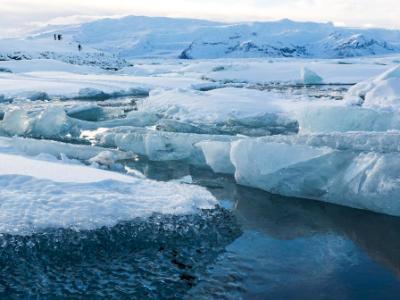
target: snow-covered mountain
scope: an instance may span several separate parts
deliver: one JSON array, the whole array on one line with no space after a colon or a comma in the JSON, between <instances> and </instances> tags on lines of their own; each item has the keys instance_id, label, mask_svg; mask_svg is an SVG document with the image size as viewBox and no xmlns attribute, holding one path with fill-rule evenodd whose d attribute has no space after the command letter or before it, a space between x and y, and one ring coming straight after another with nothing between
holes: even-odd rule
<instances>
[{"instance_id":1,"label":"snow-covered mountain","mask_svg":"<svg viewBox=\"0 0 400 300\"><path fill-rule=\"evenodd\" d=\"M227 24L200 20L129 16L121 19L105 19L59 29L63 34L71 36L73 40L103 51L112 53L124 58L147 57L214 58L233 57L303 57L334 58L384 54L400 52L400 31L380 29L364 29L337 27L330 23L296 22L289 20L284 20L273 22L263 22ZM38 36L51 36L51 30Z\"/></svg>"},{"instance_id":2,"label":"snow-covered mountain","mask_svg":"<svg viewBox=\"0 0 400 300\"><path fill-rule=\"evenodd\" d=\"M304 23L287 20L276 22L271 22L234 25L217 28L210 34L195 40L182 53L181 58L209 58L232 57L302 57L325 58L339 58L393 53L400 51L400 31L392 31L381 29L356 29L335 27L332 23L325 24L308 22Z\"/></svg>"},{"instance_id":3,"label":"snow-covered mountain","mask_svg":"<svg viewBox=\"0 0 400 300\"><path fill-rule=\"evenodd\" d=\"M400 53L400 31L381 29L364 29L337 27L330 23L296 22L289 20L284 20L273 22L263 22L228 24L201 20L152 17L130 16L118 19L103 19L77 25L50 27L44 29L21 41L0 40L0 59L53 58L77 64L99 65L107 69L117 69L128 65L125 59L140 58L181 58L186 59L209 58L284 57L323 58L339 58ZM53 41L53 33L63 34L64 42ZM77 44L82 44L84 51L78 53Z\"/></svg>"}]
</instances>

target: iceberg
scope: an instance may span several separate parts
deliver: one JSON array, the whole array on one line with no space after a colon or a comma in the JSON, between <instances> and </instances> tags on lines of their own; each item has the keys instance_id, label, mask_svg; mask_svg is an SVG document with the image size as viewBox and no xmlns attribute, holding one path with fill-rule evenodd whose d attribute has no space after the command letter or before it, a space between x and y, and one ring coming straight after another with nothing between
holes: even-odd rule
<instances>
[{"instance_id":1,"label":"iceberg","mask_svg":"<svg viewBox=\"0 0 400 300\"><path fill-rule=\"evenodd\" d=\"M323 82L323 78L317 74L317 73L306 67L303 67L301 70L301 79L303 84L308 85L315 85L322 84Z\"/></svg>"}]
</instances>

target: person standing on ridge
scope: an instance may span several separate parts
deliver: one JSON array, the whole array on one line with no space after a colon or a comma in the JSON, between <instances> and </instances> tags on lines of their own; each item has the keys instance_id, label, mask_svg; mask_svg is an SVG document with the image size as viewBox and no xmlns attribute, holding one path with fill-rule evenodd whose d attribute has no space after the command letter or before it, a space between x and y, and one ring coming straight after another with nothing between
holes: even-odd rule
<instances>
[{"instance_id":1,"label":"person standing on ridge","mask_svg":"<svg viewBox=\"0 0 400 300\"><path fill-rule=\"evenodd\" d=\"M82 49L82 48L81 44L78 44L78 51L81 51Z\"/></svg>"}]
</instances>

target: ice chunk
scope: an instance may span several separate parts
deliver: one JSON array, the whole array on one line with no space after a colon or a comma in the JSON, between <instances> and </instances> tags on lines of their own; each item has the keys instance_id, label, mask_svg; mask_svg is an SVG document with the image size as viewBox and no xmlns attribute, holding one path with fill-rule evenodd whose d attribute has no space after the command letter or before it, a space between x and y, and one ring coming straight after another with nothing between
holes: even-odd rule
<instances>
[{"instance_id":1,"label":"ice chunk","mask_svg":"<svg viewBox=\"0 0 400 300\"><path fill-rule=\"evenodd\" d=\"M67 118L67 116L63 108L59 107L51 106L45 110L40 113L33 121L32 128L32 132L35 136L46 137L58 137L69 131L70 126L71 126Z\"/></svg>"},{"instance_id":2,"label":"ice chunk","mask_svg":"<svg viewBox=\"0 0 400 300\"><path fill-rule=\"evenodd\" d=\"M0 128L7 134L11 136L15 135L45 138L61 138L67 136L78 137L81 130L95 130L102 127L109 128L124 126L135 126L142 127L155 125L159 118L157 115L151 113L134 111L128 114L127 118L121 119L116 119L94 122L81 120L69 117L63 108L58 106L50 106L39 112L32 112L19 108L10 110L6 112L3 120L0 124ZM92 108L85 111L88 113L93 112Z\"/></svg>"},{"instance_id":3,"label":"ice chunk","mask_svg":"<svg viewBox=\"0 0 400 300\"><path fill-rule=\"evenodd\" d=\"M3 119L1 123L1 128L7 133L11 135L23 135L28 132L29 128L30 130L31 123L30 119L25 110L17 108L6 112Z\"/></svg>"},{"instance_id":4,"label":"ice chunk","mask_svg":"<svg viewBox=\"0 0 400 300\"><path fill-rule=\"evenodd\" d=\"M300 126L300 132L304 133L317 132L325 132L323 133L338 131L342 132L351 131L384 131L397 129L400 130L400 117L397 112L377 110L355 106L327 106L319 105L317 106L307 106L298 110L295 114Z\"/></svg>"},{"instance_id":5,"label":"ice chunk","mask_svg":"<svg viewBox=\"0 0 400 300\"><path fill-rule=\"evenodd\" d=\"M104 100L110 98L110 95L106 93L101 90L93 88L82 88L84 89L80 89L78 93L78 98L86 100Z\"/></svg>"},{"instance_id":6,"label":"ice chunk","mask_svg":"<svg viewBox=\"0 0 400 300\"><path fill-rule=\"evenodd\" d=\"M207 83L194 84L191 86L194 90L203 91L208 91L224 87L224 84L223 84L219 82L205 82Z\"/></svg>"},{"instance_id":7,"label":"ice chunk","mask_svg":"<svg viewBox=\"0 0 400 300\"><path fill-rule=\"evenodd\" d=\"M231 160L236 169L235 176L238 183L262 189L269 192L286 196L318 200L393 215L400 216L400 177L400 153L397 146L400 135L393 133L387 138L384 133L371 135L363 133L341 134L337 133L333 135L280 137L270 137L254 139L243 139L232 143ZM352 147L351 139L357 144ZM389 145L394 141L396 145ZM372 142L368 141L371 136Z\"/></svg>"},{"instance_id":8,"label":"ice chunk","mask_svg":"<svg viewBox=\"0 0 400 300\"><path fill-rule=\"evenodd\" d=\"M116 119L94 122L78 120L74 120L74 124L75 124L82 130L95 130L99 128L111 128L123 126L144 127L156 125L157 121L160 119L159 116L153 113L137 111L133 111L128 113L127 117L122 119Z\"/></svg>"},{"instance_id":9,"label":"ice chunk","mask_svg":"<svg viewBox=\"0 0 400 300\"><path fill-rule=\"evenodd\" d=\"M346 102L351 105L358 105L369 108L378 109L390 109L398 111L400 108L400 66L397 66L390 69L377 77L367 80L356 85L351 88L345 98Z\"/></svg>"},{"instance_id":10,"label":"ice chunk","mask_svg":"<svg viewBox=\"0 0 400 300\"><path fill-rule=\"evenodd\" d=\"M1 127L7 134L12 135L41 137L50 138L59 137L69 132L72 125L67 117L63 108L54 106L51 106L40 112L28 114L27 110L19 109L13 109L6 112L3 120L1 123Z\"/></svg>"},{"instance_id":11,"label":"ice chunk","mask_svg":"<svg viewBox=\"0 0 400 300\"><path fill-rule=\"evenodd\" d=\"M375 86L375 87L368 91L365 95L365 99L363 105L365 107L378 108L389 108L397 110L400 108L400 78L390 78L390 79L379 82Z\"/></svg>"},{"instance_id":12,"label":"ice chunk","mask_svg":"<svg viewBox=\"0 0 400 300\"><path fill-rule=\"evenodd\" d=\"M239 183L243 183L246 178L254 178L255 175L260 181L265 176L299 163L319 157L327 153L331 152L331 150L323 148L318 148L302 145L290 145L272 142L268 143L265 143L261 140L255 140L245 139L232 143L231 160L237 169L236 178Z\"/></svg>"},{"instance_id":13,"label":"ice chunk","mask_svg":"<svg viewBox=\"0 0 400 300\"><path fill-rule=\"evenodd\" d=\"M303 67L301 70L301 79L303 84L308 85L315 85L322 84L323 82L323 78L313 71L306 67Z\"/></svg>"},{"instance_id":14,"label":"ice chunk","mask_svg":"<svg viewBox=\"0 0 400 300\"><path fill-rule=\"evenodd\" d=\"M231 141L239 138L234 137L219 135L193 134L166 132L157 131L148 129L131 127L121 127L110 129L104 129L93 132L83 132L82 137L88 136L92 138L95 144L107 147L117 148L124 151L130 151L137 154L146 156L151 160L156 161L181 160L185 160L197 165L206 165L202 151L196 144L202 141L210 140L217 141Z\"/></svg>"},{"instance_id":15,"label":"ice chunk","mask_svg":"<svg viewBox=\"0 0 400 300\"><path fill-rule=\"evenodd\" d=\"M105 100L111 98L121 97L128 96L147 97L149 94L150 89L146 87L137 87L133 88L129 88L128 90L117 90L110 92L105 92L99 89L93 88L86 88L80 89L78 95L77 99L101 101L101 100Z\"/></svg>"},{"instance_id":16,"label":"ice chunk","mask_svg":"<svg viewBox=\"0 0 400 300\"><path fill-rule=\"evenodd\" d=\"M260 91L245 89L225 88L204 92L185 90L153 91L148 99L138 103L139 110L160 114L166 119L170 119L199 128L202 132L217 134L241 134L253 136L260 136L269 134L290 133L298 132L298 125L296 120L289 118L282 107L284 101L289 102L281 96L271 93L264 93Z\"/></svg>"},{"instance_id":17,"label":"ice chunk","mask_svg":"<svg viewBox=\"0 0 400 300\"><path fill-rule=\"evenodd\" d=\"M235 168L230 159L231 146L231 142L215 141L204 141L197 144L197 146L201 148L203 152L207 165L211 167L213 171L217 173L232 174L235 172Z\"/></svg>"},{"instance_id":18,"label":"ice chunk","mask_svg":"<svg viewBox=\"0 0 400 300\"><path fill-rule=\"evenodd\" d=\"M123 159L126 159L131 157L134 155L129 155L129 154L122 156L120 152L116 151L108 150L104 150L106 151L102 151L95 156L89 159L89 162L93 164L110 167L114 165L116 161Z\"/></svg>"},{"instance_id":19,"label":"ice chunk","mask_svg":"<svg viewBox=\"0 0 400 300\"><path fill-rule=\"evenodd\" d=\"M49 155L55 159L75 159L81 161L90 163L94 157L100 157L99 154L109 151L108 160L97 160L98 163L109 166L115 163L115 161L125 159L131 159L136 157L133 153L126 152L87 145L78 145L46 140L42 140L16 137L11 138L5 137L0 137L0 152L28 155L30 156ZM111 159L115 159L112 162Z\"/></svg>"},{"instance_id":20,"label":"ice chunk","mask_svg":"<svg viewBox=\"0 0 400 300\"><path fill-rule=\"evenodd\" d=\"M157 122L156 129L160 131L175 132L185 133L206 134L210 134L218 132L218 130L212 126L206 126L196 125L188 123L180 122L176 120L168 119L161 119L161 120Z\"/></svg>"},{"instance_id":21,"label":"ice chunk","mask_svg":"<svg viewBox=\"0 0 400 300\"><path fill-rule=\"evenodd\" d=\"M188 214L195 213L200 209L212 209L216 203L215 199L209 192L202 188L185 184L157 182L144 179L140 179L87 167L40 161L19 156L4 154L0 154L0 184L2 191L0 198L0 233L4 233L16 235L27 235L50 228L68 228L89 230L105 226L114 226L119 222L148 217L155 213L168 214Z\"/></svg>"},{"instance_id":22,"label":"ice chunk","mask_svg":"<svg viewBox=\"0 0 400 300\"><path fill-rule=\"evenodd\" d=\"M99 121L100 119L105 117L105 113L103 108L97 105L83 105L81 106L73 107L67 110L67 115L70 117L86 121L93 121L91 122Z\"/></svg>"},{"instance_id":23,"label":"ice chunk","mask_svg":"<svg viewBox=\"0 0 400 300\"><path fill-rule=\"evenodd\" d=\"M33 92L28 95L27 96L28 99L32 101L42 101L49 100L51 99L49 95L45 92L44 92L36 91L38 92Z\"/></svg>"}]
</instances>

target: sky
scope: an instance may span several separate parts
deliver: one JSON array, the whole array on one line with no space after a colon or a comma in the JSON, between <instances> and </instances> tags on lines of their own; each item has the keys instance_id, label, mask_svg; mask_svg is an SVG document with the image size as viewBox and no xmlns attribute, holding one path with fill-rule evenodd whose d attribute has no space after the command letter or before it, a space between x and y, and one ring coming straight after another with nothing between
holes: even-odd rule
<instances>
[{"instance_id":1,"label":"sky","mask_svg":"<svg viewBox=\"0 0 400 300\"><path fill-rule=\"evenodd\" d=\"M340 26L393 28L400 29L400 5L399 0L140 0L20 0L0 0L0 37L10 37L25 34L31 30L51 24L69 24L87 21L103 17L116 17L128 15L139 15L198 18L230 22L253 21L268 21L286 18L302 21L332 22Z\"/></svg>"}]
</instances>

